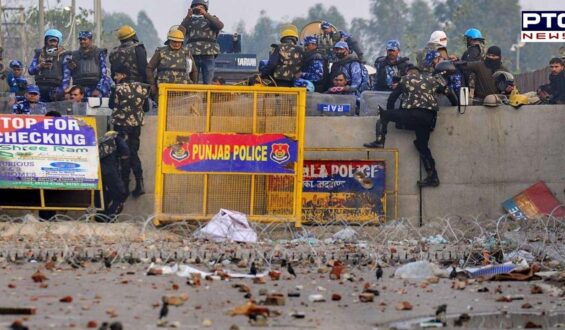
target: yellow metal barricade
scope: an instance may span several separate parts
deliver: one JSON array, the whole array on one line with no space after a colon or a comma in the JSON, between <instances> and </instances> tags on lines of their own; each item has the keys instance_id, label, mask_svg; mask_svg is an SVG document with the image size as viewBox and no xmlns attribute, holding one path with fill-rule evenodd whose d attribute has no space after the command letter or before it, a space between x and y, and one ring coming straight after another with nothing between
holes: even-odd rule
<instances>
[{"instance_id":1,"label":"yellow metal barricade","mask_svg":"<svg viewBox=\"0 0 565 330\"><path fill-rule=\"evenodd\" d=\"M251 220L260 222L293 221L297 227L301 226L301 204L305 106L306 90L299 88L286 88L161 84L159 88L159 99L155 188L155 223L182 220L208 220L222 208L245 213ZM274 208L270 205L285 203L286 208ZM281 192L279 200L272 196L272 192Z\"/></svg>"}]
</instances>

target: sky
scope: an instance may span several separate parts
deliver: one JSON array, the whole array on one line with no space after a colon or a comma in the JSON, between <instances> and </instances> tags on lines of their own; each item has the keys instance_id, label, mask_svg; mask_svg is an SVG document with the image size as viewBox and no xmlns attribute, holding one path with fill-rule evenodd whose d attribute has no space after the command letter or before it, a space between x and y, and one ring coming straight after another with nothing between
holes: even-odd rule
<instances>
[{"instance_id":1,"label":"sky","mask_svg":"<svg viewBox=\"0 0 565 330\"><path fill-rule=\"evenodd\" d=\"M349 23L355 17L368 18L370 0L210 0L210 13L219 17L225 23L225 32L232 32L239 21L243 20L247 29L253 28L261 10L265 10L268 16L276 20L290 19L296 16L303 16L309 8L318 3L322 3L327 7L336 6ZM140 10L145 10L153 22L163 40L170 26L179 24L185 16L191 0L102 0L103 10L110 12L119 11L128 13L134 20ZM560 10L565 11L565 0L520 0L522 8L532 10ZM77 5L86 8L92 8L93 0L77 0ZM57 0L44 0L51 5L55 5ZM63 4L72 2L69 0L60 0Z\"/></svg>"}]
</instances>

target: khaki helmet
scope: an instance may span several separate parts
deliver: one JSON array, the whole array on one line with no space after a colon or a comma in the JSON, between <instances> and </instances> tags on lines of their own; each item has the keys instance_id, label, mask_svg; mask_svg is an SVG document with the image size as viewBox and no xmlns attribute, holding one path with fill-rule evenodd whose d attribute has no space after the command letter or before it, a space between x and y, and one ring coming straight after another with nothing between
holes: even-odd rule
<instances>
[{"instance_id":1,"label":"khaki helmet","mask_svg":"<svg viewBox=\"0 0 565 330\"><path fill-rule=\"evenodd\" d=\"M502 104L502 103L499 97L495 94L490 94L492 95L488 95L484 98L483 103L484 106L492 107L496 107Z\"/></svg>"},{"instance_id":2,"label":"khaki helmet","mask_svg":"<svg viewBox=\"0 0 565 330\"><path fill-rule=\"evenodd\" d=\"M117 131L109 130L111 131L107 131L104 135L106 137L115 137L119 134L118 133Z\"/></svg>"},{"instance_id":3,"label":"khaki helmet","mask_svg":"<svg viewBox=\"0 0 565 330\"><path fill-rule=\"evenodd\" d=\"M184 40L184 33L181 31L177 29L178 30L173 30L169 31L168 36L167 34L167 39L172 41L183 42Z\"/></svg>"},{"instance_id":4,"label":"khaki helmet","mask_svg":"<svg viewBox=\"0 0 565 330\"><path fill-rule=\"evenodd\" d=\"M298 41L299 36L297 27L296 26L292 24L288 24L283 26L280 31L280 38L281 40L286 37L293 37L297 39Z\"/></svg>"},{"instance_id":5,"label":"khaki helmet","mask_svg":"<svg viewBox=\"0 0 565 330\"><path fill-rule=\"evenodd\" d=\"M116 35L119 40L125 40L130 38L136 35L136 31L130 26L129 25L125 25L121 27L116 31Z\"/></svg>"}]
</instances>

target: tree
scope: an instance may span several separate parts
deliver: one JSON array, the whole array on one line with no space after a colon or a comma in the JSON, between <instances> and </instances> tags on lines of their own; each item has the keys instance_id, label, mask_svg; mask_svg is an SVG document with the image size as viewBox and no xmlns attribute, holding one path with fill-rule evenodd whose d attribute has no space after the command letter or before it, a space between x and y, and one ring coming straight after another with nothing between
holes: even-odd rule
<instances>
[{"instance_id":1,"label":"tree","mask_svg":"<svg viewBox=\"0 0 565 330\"><path fill-rule=\"evenodd\" d=\"M159 38L158 33L156 29L153 24L152 20L150 19L145 11L139 11L137 18L136 31L141 42L145 44L147 50L150 52L163 45L163 41Z\"/></svg>"},{"instance_id":2,"label":"tree","mask_svg":"<svg viewBox=\"0 0 565 330\"><path fill-rule=\"evenodd\" d=\"M353 27L352 30L361 42L367 58L374 58L383 54L386 41L392 39L397 39L403 42L403 37L406 31L408 21L408 6L404 0L389 1L385 0L372 0L370 7L371 18L368 20L357 19L352 22Z\"/></svg>"},{"instance_id":3,"label":"tree","mask_svg":"<svg viewBox=\"0 0 565 330\"><path fill-rule=\"evenodd\" d=\"M403 43L401 45L403 56L412 56L415 61L415 53L424 47L431 33L440 28L439 24L436 19L433 11L425 0L415 0L410 6L408 14L408 18L409 22L406 29L406 33L401 38Z\"/></svg>"},{"instance_id":4,"label":"tree","mask_svg":"<svg viewBox=\"0 0 565 330\"><path fill-rule=\"evenodd\" d=\"M344 17L335 6L331 6L327 9L323 4L319 3L308 9L308 14L304 17L295 17L291 22L298 27L299 31L306 25L311 22L316 21L327 21L334 25L338 30L342 30L347 31L348 27L347 22Z\"/></svg>"},{"instance_id":5,"label":"tree","mask_svg":"<svg viewBox=\"0 0 565 330\"><path fill-rule=\"evenodd\" d=\"M516 64L515 53L511 52L512 45L517 43L520 31L521 13L521 8L518 0L502 0L498 1L480 0L447 0L443 1L436 1L435 12L437 18L445 24L448 35L452 41L448 46L452 53L455 49L460 55L465 48L463 36L466 29L473 27L478 28L485 38L487 46L496 45L500 47L502 51L503 62L510 69L516 72ZM532 71L546 66L550 58L558 54L559 44L528 44L520 49L521 53L520 66L521 71ZM459 40L459 43L452 42Z\"/></svg>"},{"instance_id":6,"label":"tree","mask_svg":"<svg viewBox=\"0 0 565 330\"><path fill-rule=\"evenodd\" d=\"M257 54L258 59L267 59L269 55L270 45L279 42L279 28L280 23L274 21L266 15L266 11L261 10L259 19L251 32L246 36L247 41L244 44L245 52Z\"/></svg>"}]
</instances>

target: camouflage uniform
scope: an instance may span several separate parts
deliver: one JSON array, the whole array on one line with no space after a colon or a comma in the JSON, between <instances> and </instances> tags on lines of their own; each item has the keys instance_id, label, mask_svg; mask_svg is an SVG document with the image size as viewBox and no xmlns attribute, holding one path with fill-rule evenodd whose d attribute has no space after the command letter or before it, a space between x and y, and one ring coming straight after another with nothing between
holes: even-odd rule
<instances>
[{"instance_id":1,"label":"camouflage uniform","mask_svg":"<svg viewBox=\"0 0 565 330\"><path fill-rule=\"evenodd\" d=\"M111 66L111 71L113 72L115 67L119 65L124 65L129 69L129 73L126 78L126 82L138 82L145 83L147 80L146 74L147 58L147 54L144 45L134 40L129 40L121 43L120 46L114 48L110 53L109 58Z\"/></svg>"},{"instance_id":2,"label":"camouflage uniform","mask_svg":"<svg viewBox=\"0 0 565 330\"><path fill-rule=\"evenodd\" d=\"M220 47L217 41L218 34L223 29L224 25L217 17L207 13L204 15L193 15L185 17L179 28L185 35L188 43L188 46L195 60L198 71L202 73L202 80L204 84L209 84L214 76L215 66L215 59L220 52Z\"/></svg>"},{"instance_id":3,"label":"camouflage uniform","mask_svg":"<svg viewBox=\"0 0 565 330\"><path fill-rule=\"evenodd\" d=\"M416 134L415 146L419 153L429 177L419 184L422 186L435 186L439 185L439 181L435 167L435 161L428 146L430 135L435 126L437 113L439 109L436 93L445 93L449 98L453 105L457 105L457 99L453 93L449 89L447 81L440 75L431 76L431 75L419 73L411 73L401 78L399 85L391 94L387 100L387 111L380 111L380 117L376 124L377 139L373 144L364 145L368 147L375 147L381 142L383 147L389 121L395 122L399 128L414 130ZM399 96L402 96L401 109L394 109L394 105Z\"/></svg>"},{"instance_id":4,"label":"camouflage uniform","mask_svg":"<svg viewBox=\"0 0 565 330\"><path fill-rule=\"evenodd\" d=\"M31 75L35 76L35 83L40 89L41 102L51 102L63 100L66 89L70 86L71 78L71 72L68 63L71 58L71 53L61 47L53 54L47 54L45 47L41 49L36 49L34 57L29 67L28 72ZM51 63L51 67L40 69L39 65L43 62Z\"/></svg>"},{"instance_id":5,"label":"camouflage uniform","mask_svg":"<svg viewBox=\"0 0 565 330\"><path fill-rule=\"evenodd\" d=\"M338 31L327 34L323 33L319 36L318 41L318 48L322 54L328 58L330 63L333 63L338 60L333 51L333 46L339 41L345 41L348 45L350 50L354 52L359 60L362 62L363 60L363 53L360 48L357 41L353 37L347 33L343 31Z\"/></svg>"},{"instance_id":6,"label":"camouflage uniform","mask_svg":"<svg viewBox=\"0 0 565 330\"><path fill-rule=\"evenodd\" d=\"M271 45L272 49L267 65L261 70L261 76L265 78L272 76L278 86L290 87L292 86L297 74L301 71L304 54L303 49L291 42L284 42L278 45L276 44Z\"/></svg>"},{"instance_id":7,"label":"camouflage uniform","mask_svg":"<svg viewBox=\"0 0 565 330\"><path fill-rule=\"evenodd\" d=\"M124 183L120 174L120 166L125 167L129 159L129 149L125 141L120 136L104 136L98 140L100 162L104 195L105 213L108 216L119 214L128 195L125 188Z\"/></svg>"},{"instance_id":8,"label":"camouflage uniform","mask_svg":"<svg viewBox=\"0 0 565 330\"><path fill-rule=\"evenodd\" d=\"M188 49L182 48L178 50L173 50L168 46L158 48L149 62L147 68L147 76L149 84L154 85L163 83L182 84L192 84L193 80L190 78L196 78L197 72L193 57ZM157 79L155 79L155 68L157 71Z\"/></svg>"},{"instance_id":9,"label":"camouflage uniform","mask_svg":"<svg viewBox=\"0 0 565 330\"><path fill-rule=\"evenodd\" d=\"M122 177L127 191L129 191L129 178L130 170L133 171L136 180L142 180L143 174L141 162L138 155L138 151L140 147L140 141L141 129L144 119L144 113L143 109L149 95L149 85L135 82L127 82L123 83L117 83L111 105L113 109L112 118L113 129L118 132L119 136L125 140L128 146L130 153L130 161L128 165L122 167Z\"/></svg>"},{"instance_id":10,"label":"camouflage uniform","mask_svg":"<svg viewBox=\"0 0 565 330\"><path fill-rule=\"evenodd\" d=\"M431 74L434 69L431 63L426 63L426 55L431 51L437 51L440 53L440 57L445 60L449 58L447 50L443 45L432 43L428 43L426 47L421 51L417 55L417 65L423 73L427 73Z\"/></svg>"}]
</instances>

